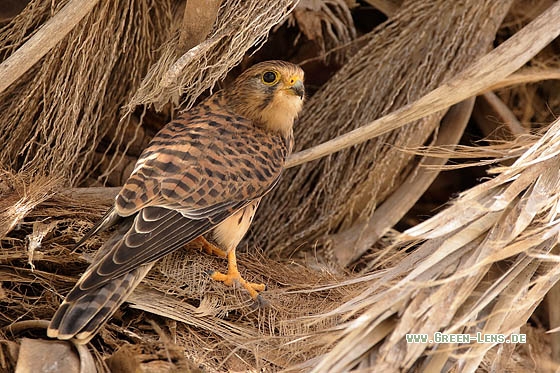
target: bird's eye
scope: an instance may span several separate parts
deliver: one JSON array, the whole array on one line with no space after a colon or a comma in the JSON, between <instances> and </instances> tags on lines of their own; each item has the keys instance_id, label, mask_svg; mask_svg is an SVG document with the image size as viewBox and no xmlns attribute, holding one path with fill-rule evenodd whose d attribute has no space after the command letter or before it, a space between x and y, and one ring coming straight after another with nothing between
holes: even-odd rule
<instances>
[{"instance_id":1,"label":"bird's eye","mask_svg":"<svg viewBox=\"0 0 560 373\"><path fill-rule=\"evenodd\" d=\"M262 78L261 78L264 83L268 85L273 85L278 82L279 78L279 74L273 71L266 71L262 76Z\"/></svg>"}]
</instances>

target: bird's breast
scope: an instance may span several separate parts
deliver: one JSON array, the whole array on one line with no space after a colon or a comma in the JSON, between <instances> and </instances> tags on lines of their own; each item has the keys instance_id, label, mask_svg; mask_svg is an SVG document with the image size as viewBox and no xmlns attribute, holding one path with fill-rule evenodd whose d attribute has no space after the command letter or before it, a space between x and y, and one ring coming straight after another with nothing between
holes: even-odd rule
<instances>
[{"instance_id":1,"label":"bird's breast","mask_svg":"<svg viewBox=\"0 0 560 373\"><path fill-rule=\"evenodd\" d=\"M219 247L224 249L229 252L233 249L235 249L251 225L253 219L260 200L260 199L252 202L232 215L221 223L213 230L211 240L216 243Z\"/></svg>"}]
</instances>

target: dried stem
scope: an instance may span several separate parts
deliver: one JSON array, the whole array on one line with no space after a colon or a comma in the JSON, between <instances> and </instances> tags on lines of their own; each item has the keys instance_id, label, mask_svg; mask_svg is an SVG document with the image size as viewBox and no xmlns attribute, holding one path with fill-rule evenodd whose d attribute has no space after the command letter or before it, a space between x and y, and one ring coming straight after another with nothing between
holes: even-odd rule
<instances>
[{"instance_id":1,"label":"dried stem","mask_svg":"<svg viewBox=\"0 0 560 373\"><path fill-rule=\"evenodd\" d=\"M372 122L329 141L314 147L295 154L289 159L287 167L291 167L320 158L366 141L398 128L413 121L445 109L450 106L488 89L521 67L560 34L560 24L556 21L560 16L560 3L554 3L550 8L508 40L473 64L453 79L427 94L415 102Z\"/></svg>"},{"instance_id":2,"label":"dried stem","mask_svg":"<svg viewBox=\"0 0 560 373\"><path fill-rule=\"evenodd\" d=\"M210 33L217 17L219 8L222 2L221 0L188 0L185 6L185 9L179 43L179 50L182 52L186 52L203 41Z\"/></svg>"},{"instance_id":3,"label":"dried stem","mask_svg":"<svg viewBox=\"0 0 560 373\"><path fill-rule=\"evenodd\" d=\"M350 228L332 237L332 250L341 265L346 266L356 260L362 255L381 237L404 216L422 195L440 172L433 168L424 168L420 167L418 171L411 174L408 178L375 212L366 222L358 222ZM475 100L471 98L451 108L443 119L440 131L435 146L444 145L456 145L459 141L469 120ZM431 166L442 165L447 162L447 158L425 157L421 164Z\"/></svg>"},{"instance_id":4,"label":"dried stem","mask_svg":"<svg viewBox=\"0 0 560 373\"><path fill-rule=\"evenodd\" d=\"M48 21L21 47L3 62L0 66L0 94L26 72L30 68L45 55L77 25L91 10L100 0L71 0L56 14Z\"/></svg>"}]
</instances>

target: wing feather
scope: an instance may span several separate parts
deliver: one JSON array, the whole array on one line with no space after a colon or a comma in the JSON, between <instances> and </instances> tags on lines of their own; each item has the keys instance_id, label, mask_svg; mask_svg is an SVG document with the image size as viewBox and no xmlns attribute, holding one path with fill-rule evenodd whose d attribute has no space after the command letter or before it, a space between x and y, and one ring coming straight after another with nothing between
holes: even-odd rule
<instances>
[{"instance_id":1,"label":"wing feather","mask_svg":"<svg viewBox=\"0 0 560 373\"><path fill-rule=\"evenodd\" d=\"M130 228L105 254L96 259L84 274L76 286L67 297L68 300L78 296L83 292L98 288L115 278L127 273L139 266L148 263L153 262L174 251L207 232L223 221L235 211L245 206L247 202L243 201L230 206L226 209L216 210L213 214L197 220L188 218L176 211L158 207L147 207L135 216Z\"/></svg>"},{"instance_id":2,"label":"wing feather","mask_svg":"<svg viewBox=\"0 0 560 373\"><path fill-rule=\"evenodd\" d=\"M119 222L123 218L118 215L113 205L104 215L74 246L74 250L81 246L82 244L92 236L103 231Z\"/></svg>"},{"instance_id":3,"label":"wing feather","mask_svg":"<svg viewBox=\"0 0 560 373\"><path fill-rule=\"evenodd\" d=\"M148 206L157 206L179 211L185 216L192 219L199 219L210 217L220 210L228 209L232 202L254 200L263 196L276 184L283 169L285 161L291 150L293 140L290 133L287 137L277 134L273 134L255 125L250 121L227 110L218 97L193 109L187 114L170 123L159 132L141 155L133 172L116 198L115 210L122 216L131 216Z\"/></svg>"}]
</instances>

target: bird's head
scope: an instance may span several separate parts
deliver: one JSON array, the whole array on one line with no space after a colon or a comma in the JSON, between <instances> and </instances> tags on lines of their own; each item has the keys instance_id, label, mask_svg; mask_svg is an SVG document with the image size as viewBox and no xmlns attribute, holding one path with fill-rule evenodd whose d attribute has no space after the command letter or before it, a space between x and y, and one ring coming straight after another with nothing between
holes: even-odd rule
<instances>
[{"instance_id":1,"label":"bird's head","mask_svg":"<svg viewBox=\"0 0 560 373\"><path fill-rule=\"evenodd\" d=\"M245 117L270 130L286 134L290 132L294 122L302 108L304 97L304 72L299 66L283 61L267 61L255 65L245 71L234 81L232 89L226 98L236 113Z\"/></svg>"}]
</instances>

